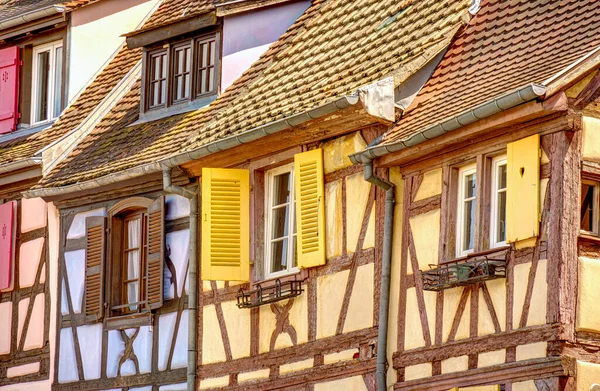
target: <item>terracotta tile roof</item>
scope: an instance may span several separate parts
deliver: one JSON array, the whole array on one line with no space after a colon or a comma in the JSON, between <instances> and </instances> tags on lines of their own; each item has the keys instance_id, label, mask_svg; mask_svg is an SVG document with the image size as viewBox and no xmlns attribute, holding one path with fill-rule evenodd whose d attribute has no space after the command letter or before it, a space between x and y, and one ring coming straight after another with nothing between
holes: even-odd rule
<instances>
[{"instance_id":1,"label":"terracotta tile roof","mask_svg":"<svg viewBox=\"0 0 600 391\"><path fill-rule=\"evenodd\" d=\"M479 11L452 45L433 74L400 122L384 137L382 144L396 142L482 103L530 83L542 83L600 45L600 7L597 0L510 0L483 0Z\"/></svg>"},{"instance_id":2,"label":"terracotta tile roof","mask_svg":"<svg viewBox=\"0 0 600 391\"><path fill-rule=\"evenodd\" d=\"M95 79L83 92L65 111L51 127L33 135L13 140L0 144L0 165L31 157L38 151L72 130L84 120L92 111L141 58L141 50L128 50L124 46L115 57L98 75Z\"/></svg>"},{"instance_id":3,"label":"terracotta tile roof","mask_svg":"<svg viewBox=\"0 0 600 391\"><path fill-rule=\"evenodd\" d=\"M142 32L188 19L214 9L215 9L215 5L228 1L226 0L164 0L164 2L160 5L158 11L154 13L143 27L130 33L126 34L128 36L135 35Z\"/></svg>"},{"instance_id":4,"label":"terracotta tile roof","mask_svg":"<svg viewBox=\"0 0 600 391\"><path fill-rule=\"evenodd\" d=\"M210 105L198 111L172 116L160 120L129 126L138 119L140 107L140 81L133 86L131 90L79 145L68 157L57 165L36 187L57 187L99 177L104 175L155 161L160 158L176 152L194 127L204 124L214 118L216 112L231 104L235 98L245 93L248 84L260 77L266 68L272 64L274 57L288 46L292 39L304 30L305 24L317 16L324 0L313 0L313 4L253 65Z\"/></svg>"},{"instance_id":5,"label":"terracotta tile roof","mask_svg":"<svg viewBox=\"0 0 600 391\"><path fill-rule=\"evenodd\" d=\"M71 9L77 8L88 4L99 0L69 0L65 1L57 0L0 0L0 21L4 21L24 14L30 12L53 6L53 5L69 7Z\"/></svg>"}]
</instances>

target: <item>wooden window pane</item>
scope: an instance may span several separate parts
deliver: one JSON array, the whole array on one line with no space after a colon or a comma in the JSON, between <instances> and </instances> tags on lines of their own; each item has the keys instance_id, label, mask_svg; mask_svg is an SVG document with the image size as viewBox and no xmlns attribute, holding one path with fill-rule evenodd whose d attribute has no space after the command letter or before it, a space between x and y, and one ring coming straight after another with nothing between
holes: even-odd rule
<instances>
[{"instance_id":1,"label":"wooden window pane","mask_svg":"<svg viewBox=\"0 0 600 391\"><path fill-rule=\"evenodd\" d=\"M48 101L50 73L50 51L46 51L38 53L37 62L38 66L37 68L38 72L37 77L37 106L36 121L43 121L48 119Z\"/></svg>"},{"instance_id":2,"label":"wooden window pane","mask_svg":"<svg viewBox=\"0 0 600 391\"><path fill-rule=\"evenodd\" d=\"M149 103L150 107L156 107L164 105L166 101L167 73L168 70L166 64L167 60L167 56L165 52L151 55L151 61L150 77L149 81L151 86Z\"/></svg>"},{"instance_id":3,"label":"wooden window pane","mask_svg":"<svg viewBox=\"0 0 600 391\"><path fill-rule=\"evenodd\" d=\"M190 95L190 79L189 75L191 71L191 47L187 46L186 47L176 48L174 51L174 68L173 99L176 101L188 99Z\"/></svg>"},{"instance_id":4,"label":"wooden window pane","mask_svg":"<svg viewBox=\"0 0 600 391\"><path fill-rule=\"evenodd\" d=\"M216 40L213 40L207 41L202 41L197 43L197 63L198 65L196 87L196 95L201 95L211 93L216 91L215 74L215 63L217 58L216 45Z\"/></svg>"}]
</instances>

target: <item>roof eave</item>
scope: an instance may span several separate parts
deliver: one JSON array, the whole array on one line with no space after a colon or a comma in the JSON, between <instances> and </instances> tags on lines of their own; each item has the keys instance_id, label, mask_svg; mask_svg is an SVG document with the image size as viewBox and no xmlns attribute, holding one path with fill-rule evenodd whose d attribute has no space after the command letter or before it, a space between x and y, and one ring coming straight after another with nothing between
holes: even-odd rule
<instances>
[{"instance_id":1,"label":"roof eave","mask_svg":"<svg viewBox=\"0 0 600 391\"><path fill-rule=\"evenodd\" d=\"M499 96L438 123L427 127L401 140L387 144L371 146L359 152L349 155L350 160L355 164L368 163L379 157L405 149L409 148L463 127L467 125L531 101L544 97L546 93L546 87L540 84L530 83L514 91Z\"/></svg>"},{"instance_id":2,"label":"roof eave","mask_svg":"<svg viewBox=\"0 0 600 391\"><path fill-rule=\"evenodd\" d=\"M59 5L53 5L36 10L32 11L10 18L0 21L0 30L11 28L23 24L35 21L46 17L55 15L60 14L66 11L67 7Z\"/></svg>"}]
</instances>

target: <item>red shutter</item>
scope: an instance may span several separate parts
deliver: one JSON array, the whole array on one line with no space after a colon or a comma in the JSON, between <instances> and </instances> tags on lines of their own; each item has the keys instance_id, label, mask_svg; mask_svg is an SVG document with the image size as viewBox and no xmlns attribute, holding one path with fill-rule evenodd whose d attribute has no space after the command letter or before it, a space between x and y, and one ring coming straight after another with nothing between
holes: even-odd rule
<instances>
[{"instance_id":1,"label":"red shutter","mask_svg":"<svg viewBox=\"0 0 600 391\"><path fill-rule=\"evenodd\" d=\"M18 117L19 77L19 69L20 65L19 54L19 48L15 46L0 50L0 134L11 132L16 129Z\"/></svg>"},{"instance_id":2,"label":"red shutter","mask_svg":"<svg viewBox=\"0 0 600 391\"><path fill-rule=\"evenodd\" d=\"M13 249L14 235L14 220L16 205L16 201L13 201L0 205L0 290L8 290L12 288L13 283L12 279L14 268L14 253Z\"/></svg>"}]
</instances>

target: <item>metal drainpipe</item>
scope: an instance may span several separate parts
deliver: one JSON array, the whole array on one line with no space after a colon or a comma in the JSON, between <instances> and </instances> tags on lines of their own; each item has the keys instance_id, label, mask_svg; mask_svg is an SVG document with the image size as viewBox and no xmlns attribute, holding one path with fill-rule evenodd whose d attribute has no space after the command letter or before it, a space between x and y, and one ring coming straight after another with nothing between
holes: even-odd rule
<instances>
[{"instance_id":1,"label":"metal drainpipe","mask_svg":"<svg viewBox=\"0 0 600 391\"><path fill-rule=\"evenodd\" d=\"M198 258L197 253L198 219L198 195L197 191L191 191L182 187L172 184L172 169L163 167L163 188L165 192L182 196L190 200L190 214L189 223L190 227L189 242L189 283L188 306L188 351L187 374L187 391L195 391L197 354L197 331L198 329L197 316Z\"/></svg>"},{"instance_id":2,"label":"metal drainpipe","mask_svg":"<svg viewBox=\"0 0 600 391\"><path fill-rule=\"evenodd\" d=\"M364 179L386 191L386 198L384 222L384 231L382 255L382 266L379 319L376 370L379 391L387 391L387 344L388 324L390 293L391 259L392 251L393 227L395 199L395 193L393 184L375 175L374 173L372 160L363 164L364 170Z\"/></svg>"}]
</instances>

